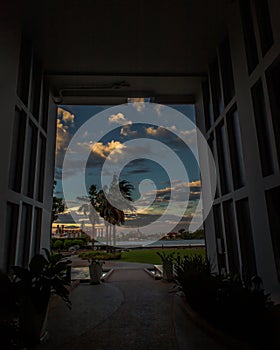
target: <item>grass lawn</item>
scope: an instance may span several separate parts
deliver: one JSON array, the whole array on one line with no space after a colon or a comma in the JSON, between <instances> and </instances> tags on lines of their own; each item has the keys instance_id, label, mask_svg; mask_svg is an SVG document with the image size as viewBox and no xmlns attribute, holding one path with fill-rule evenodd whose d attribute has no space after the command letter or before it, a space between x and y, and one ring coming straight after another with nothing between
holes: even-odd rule
<instances>
[{"instance_id":1,"label":"grass lawn","mask_svg":"<svg viewBox=\"0 0 280 350\"><path fill-rule=\"evenodd\" d=\"M163 249L159 248L161 249L148 249L130 250L132 251L122 253L120 261L129 262L147 263L150 264L159 265L163 262L161 262L161 258L157 255L157 252L163 252L163 251L168 254L168 253L175 252L175 256L176 256L178 252L181 256L188 255L192 255L197 254L205 256L205 249L203 248L190 248L168 249Z\"/></svg>"}]
</instances>

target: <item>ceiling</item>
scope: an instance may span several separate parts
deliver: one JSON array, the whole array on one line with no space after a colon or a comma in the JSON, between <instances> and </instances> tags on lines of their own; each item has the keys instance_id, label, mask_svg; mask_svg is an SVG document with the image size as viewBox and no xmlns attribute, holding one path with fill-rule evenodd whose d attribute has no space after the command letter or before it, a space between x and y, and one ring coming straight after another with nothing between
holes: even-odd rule
<instances>
[{"instance_id":1,"label":"ceiling","mask_svg":"<svg viewBox=\"0 0 280 350\"><path fill-rule=\"evenodd\" d=\"M112 96L147 95L181 96L192 100L199 88L201 80L206 75L208 62L214 57L217 43L222 39L226 31L227 14L233 4L233 0L117 0L47 0L43 5L36 3L26 11L27 23L33 23L32 33L42 32L41 39L44 67L55 96L65 96L67 102L82 101L86 104L92 96L114 95ZM119 87L109 89L108 85Z\"/></svg>"}]
</instances>

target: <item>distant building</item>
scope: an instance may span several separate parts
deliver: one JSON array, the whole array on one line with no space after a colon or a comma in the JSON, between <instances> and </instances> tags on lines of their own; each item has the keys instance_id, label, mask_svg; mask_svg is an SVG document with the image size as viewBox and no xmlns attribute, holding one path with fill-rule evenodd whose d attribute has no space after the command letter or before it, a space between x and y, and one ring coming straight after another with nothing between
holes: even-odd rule
<instances>
[{"instance_id":1,"label":"distant building","mask_svg":"<svg viewBox=\"0 0 280 350\"><path fill-rule=\"evenodd\" d=\"M52 231L52 236L58 238L77 238L81 237L82 234L85 233L82 229L78 227L72 226L56 225L56 226Z\"/></svg>"},{"instance_id":2,"label":"distant building","mask_svg":"<svg viewBox=\"0 0 280 350\"><path fill-rule=\"evenodd\" d=\"M175 232L169 232L164 236L168 239L176 239L176 238L178 234Z\"/></svg>"}]
</instances>

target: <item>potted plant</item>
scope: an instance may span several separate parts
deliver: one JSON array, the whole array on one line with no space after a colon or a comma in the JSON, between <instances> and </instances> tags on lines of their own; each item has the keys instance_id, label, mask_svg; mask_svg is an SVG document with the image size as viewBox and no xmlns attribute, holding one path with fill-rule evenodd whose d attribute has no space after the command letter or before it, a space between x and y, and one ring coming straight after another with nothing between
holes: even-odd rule
<instances>
[{"instance_id":1,"label":"potted plant","mask_svg":"<svg viewBox=\"0 0 280 350\"><path fill-rule=\"evenodd\" d=\"M102 265L104 262L96 258L90 258L92 259L88 259L89 263L90 282L90 284L99 284L101 283L102 271Z\"/></svg>"},{"instance_id":2,"label":"potted plant","mask_svg":"<svg viewBox=\"0 0 280 350\"><path fill-rule=\"evenodd\" d=\"M0 330L1 348L6 349L16 349L16 345L18 342L18 328L16 320L18 313L18 308L16 300L15 289L11 280L9 276L5 273L0 270Z\"/></svg>"},{"instance_id":3,"label":"potted plant","mask_svg":"<svg viewBox=\"0 0 280 350\"><path fill-rule=\"evenodd\" d=\"M13 266L11 280L15 293L18 305L19 337L21 343L25 346L32 346L40 342L40 340L44 335L48 306L51 294L57 294L63 299L68 307L71 308L71 303L69 299L69 290L65 287L68 283L66 279L66 271L71 261L64 258L62 254L52 254L46 249L44 249L45 255L37 254L31 259L28 268L17 266Z\"/></svg>"},{"instance_id":4,"label":"potted plant","mask_svg":"<svg viewBox=\"0 0 280 350\"><path fill-rule=\"evenodd\" d=\"M168 281L172 281L174 278L173 270L174 260L174 254L173 252L169 254L168 254L163 251L162 253L158 252L157 253L160 257L162 261L162 266L163 274L162 279Z\"/></svg>"}]
</instances>

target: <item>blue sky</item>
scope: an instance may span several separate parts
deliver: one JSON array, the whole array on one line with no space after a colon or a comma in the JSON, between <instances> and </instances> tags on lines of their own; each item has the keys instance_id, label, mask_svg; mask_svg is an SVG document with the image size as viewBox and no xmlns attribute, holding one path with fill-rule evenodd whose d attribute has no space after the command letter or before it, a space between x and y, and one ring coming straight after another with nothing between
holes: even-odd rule
<instances>
[{"instance_id":1,"label":"blue sky","mask_svg":"<svg viewBox=\"0 0 280 350\"><path fill-rule=\"evenodd\" d=\"M185 228L193 217L197 202L200 196L200 179L199 168L194 153L196 149L196 131L193 126L195 122L195 116L194 105L180 105L164 106L145 103L136 103L134 108L128 109L125 105L112 107L106 106L62 106L58 107L57 131L56 178L57 184L55 191L57 196L63 197L63 191L61 178L64 156L67 149L72 169L63 172L67 175L67 181L71 179L71 186L67 186L68 207L67 211L61 215L59 221L65 223L73 223L73 218L78 224L82 219L87 223L87 218L81 216L77 209L80 204L78 199L81 195L79 182L84 181L87 190L91 184L96 184L98 188L102 189L102 181L106 181L117 170L120 174L120 180L124 179L132 183L135 188L133 195L138 204L136 215L132 220L128 214L126 225L119 230L130 230L134 227L144 227L160 218L172 201L176 203L165 218L152 228L163 233L167 222L178 223L174 229ZM77 149L87 154L86 168L84 172L85 180L79 174L79 158ZM186 118L186 124L175 124L176 112ZM100 125L107 118L110 128L103 131L104 124ZM188 191L189 200L187 206L183 195ZM141 117L137 123L137 113L141 113ZM72 135L82 134L78 139ZM103 169L104 162L109 164ZM177 167L179 176L175 176ZM155 110L159 119L154 116ZM188 176L182 175L185 170ZM192 122L189 126L187 120Z\"/></svg>"}]
</instances>

